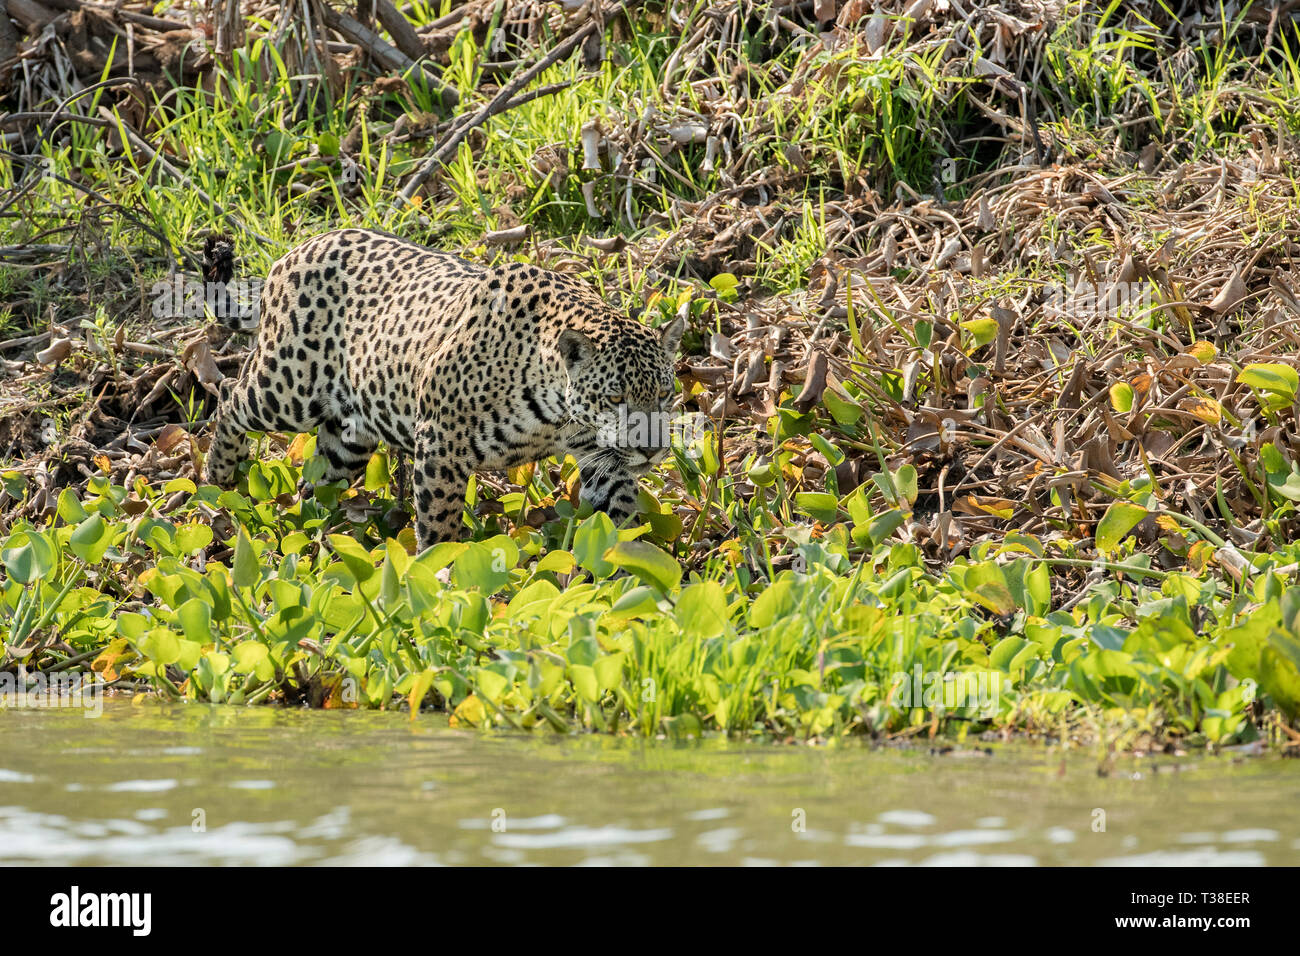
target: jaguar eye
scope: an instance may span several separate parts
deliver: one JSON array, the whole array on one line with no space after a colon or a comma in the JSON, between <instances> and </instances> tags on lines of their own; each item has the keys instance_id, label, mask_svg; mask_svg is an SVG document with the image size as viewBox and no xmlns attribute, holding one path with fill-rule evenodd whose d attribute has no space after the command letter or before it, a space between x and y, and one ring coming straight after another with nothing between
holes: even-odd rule
<instances>
[{"instance_id":1,"label":"jaguar eye","mask_svg":"<svg viewBox=\"0 0 1300 956\"><path fill-rule=\"evenodd\" d=\"M658 396L660 400L665 400L671 397L674 393L673 388L669 387L660 390Z\"/></svg>"},{"instance_id":2,"label":"jaguar eye","mask_svg":"<svg viewBox=\"0 0 1300 956\"><path fill-rule=\"evenodd\" d=\"M611 406L616 406L624 404L624 395L620 392L619 394L608 396L608 401Z\"/></svg>"}]
</instances>

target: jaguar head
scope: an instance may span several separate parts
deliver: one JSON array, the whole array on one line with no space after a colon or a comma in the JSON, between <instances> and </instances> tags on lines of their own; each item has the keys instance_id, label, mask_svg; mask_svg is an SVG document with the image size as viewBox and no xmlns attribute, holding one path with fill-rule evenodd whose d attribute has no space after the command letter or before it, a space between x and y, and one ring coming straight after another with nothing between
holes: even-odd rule
<instances>
[{"instance_id":1,"label":"jaguar head","mask_svg":"<svg viewBox=\"0 0 1300 956\"><path fill-rule=\"evenodd\" d=\"M616 334L600 337L600 344L581 330L567 329L559 335L556 348L568 374L566 400L571 419L594 433L597 445L612 449L628 470L643 475L668 455L671 411L675 400L675 359L685 324L679 316L668 325L657 330L638 324L630 328L620 328Z\"/></svg>"}]
</instances>

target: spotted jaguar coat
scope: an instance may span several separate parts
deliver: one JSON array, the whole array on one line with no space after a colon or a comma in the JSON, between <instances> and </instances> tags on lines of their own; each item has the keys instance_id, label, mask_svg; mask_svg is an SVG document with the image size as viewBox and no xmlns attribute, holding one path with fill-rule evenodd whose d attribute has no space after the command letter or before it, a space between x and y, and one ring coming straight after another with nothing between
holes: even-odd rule
<instances>
[{"instance_id":1,"label":"spotted jaguar coat","mask_svg":"<svg viewBox=\"0 0 1300 956\"><path fill-rule=\"evenodd\" d=\"M611 440L610 423L666 413L674 396L674 358L683 326L680 318L658 332L612 309L581 280L518 262L488 268L371 230L345 229L318 236L293 249L273 265L262 287L258 344L238 377L223 388L205 466L207 481L229 486L247 452L247 431L317 431L317 450L328 462L324 481L353 480L381 442L411 455L418 546L461 537L466 482L475 471L503 469L554 455L572 454L579 462L585 498L620 524L635 514L637 480L667 454L667 434L660 428L638 429L630 442L622 432Z\"/></svg>"}]
</instances>

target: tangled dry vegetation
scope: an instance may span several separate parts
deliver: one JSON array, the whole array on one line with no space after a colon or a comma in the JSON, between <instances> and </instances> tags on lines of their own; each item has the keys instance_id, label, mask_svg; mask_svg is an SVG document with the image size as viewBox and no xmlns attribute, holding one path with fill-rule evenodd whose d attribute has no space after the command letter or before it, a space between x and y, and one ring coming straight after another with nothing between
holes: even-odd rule
<instances>
[{"instance_id":1,"label":"tangled dry vegetation","mask_svg":"<svg viewBox=\"0 0 1300 956\"><path fill-rule=\"evenodd\" d=\"M931 2L558 3L494 0L404 6L374 0L344 12L318 2L198 5L8 0L0 20L0 89L4 90L3 315L0 319L0 462L33 482L21 503L0 492L0 526L53 513L59 489L107 472L115 483L193 476L219 380L236 372L250 342L209 320L150 314L151 283L177 269L197 279L203 234L217 228L236 236L243 274L256 275L295 242L340 222L376 225L477 257L522 256L592 276L612 298L653 317L681 309L693 323L679 371L687 407L715 421L733 499L751 500L774 465L789 503L801 492L843 495L873 480L886 498L904 465L916 469L909 516L895 532L943 564L981 541L1022 533L1087 545L1108 505L1140 491L1236 548L1189 549L1185 524L1148 518L1135 532L1159 567L1214 562L1239 575L1238 550L1269 550L1294 535L1295 379L1299 287L1293 266L1300 133L1296 14L1292 4L1134 4L1106 11L1079 4ZM721 494L691 495L671 469L657 497L680 521L698 558L745 529ZM250 119L242 152L220 156L192 124L222 109ZM809 520L787 503L778 515L789 524Z\"/></svg>"}]
</instances>

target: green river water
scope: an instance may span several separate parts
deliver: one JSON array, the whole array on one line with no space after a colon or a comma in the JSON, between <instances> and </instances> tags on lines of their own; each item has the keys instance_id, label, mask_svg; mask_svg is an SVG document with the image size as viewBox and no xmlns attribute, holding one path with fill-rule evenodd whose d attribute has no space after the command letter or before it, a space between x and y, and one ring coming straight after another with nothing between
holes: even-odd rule
<instances>
[{"instance_id":1,"label":"green river water","mask_svg":"<svg viewBox=\"0 0 1300 956\"><path fill-rule=\"evenodd\" d=\"M331 712L167 704L151 700L106 700L101 716L89 720L80 709L0 709L0 862L31 864L1121 864L1182 866L1300 864L1300 761L1268 756L1121 757L1107 776L1098 776L1096 755L1021 743L933 756L927 749L874 749L862 742L816 747L719 740L673 742L591 736L511 735L454 730L434 717L374 712Z\"/></svg>"}]
</instances>

